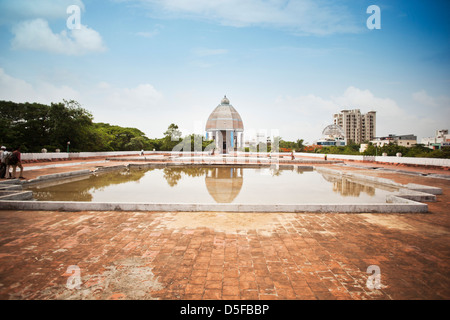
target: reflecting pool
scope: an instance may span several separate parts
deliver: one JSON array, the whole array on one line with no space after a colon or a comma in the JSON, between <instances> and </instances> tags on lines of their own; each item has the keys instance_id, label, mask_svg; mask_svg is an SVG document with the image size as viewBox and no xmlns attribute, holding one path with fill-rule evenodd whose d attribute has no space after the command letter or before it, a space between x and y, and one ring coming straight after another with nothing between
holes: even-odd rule
<instances>
[{"instance_id":1,"label":"reflecting pool","mask_svg":"<svg viewBox=\"0 0 450 320\"><path fill-rule=\"evenodd\" d=\"M244 167L199 166L169 167L160 168L149 168L141 169L135 168L75 178L71 180L54 182L50 184L32 186L27 189L33 191L34 199L41 201L77 201L100 202L135 202L168 203L231 203L254 204L290 204L313 203L384 203L388 194L395 190L382 188L359 183L337 175L321 173L315 170L300 167L292 169L252 168Z\"/></svg>"}]
</instances>

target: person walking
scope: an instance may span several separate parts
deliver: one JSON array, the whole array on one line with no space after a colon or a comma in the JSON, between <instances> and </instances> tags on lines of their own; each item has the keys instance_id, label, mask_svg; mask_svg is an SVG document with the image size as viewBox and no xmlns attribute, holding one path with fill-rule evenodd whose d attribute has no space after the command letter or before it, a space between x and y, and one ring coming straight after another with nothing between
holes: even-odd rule
<instances>
[{"instance_id":1,"label":"person walking","mask_svg":"<svg viewBox=\"0 0 450 320\"><path fill-rule=\"evenodd\" d=\"M19 179L26 179L22 176L23 172L23 167L21 161L21 156L20 147L17 147L13 152L10 161L9 165L13 166L12 167L12 179L15 179L16 177L16 168L19 167L20 169Z\"/></svg>"},{"instance_id":2,"label":"person walking","mask_svg":"<svg viewBox=\"0 0 450 320\"><path fill-rule=\"evenodd\" d=\"M6 172L6 151L7 153L6 148L5 146L1 146L0 151L0 177L1 179L5 178Z\"/></svg>"},{"instance_id":3,"label":"person walking","mask_svg":"<svg viewBox=\"0 0 450 320\"><path fill-rule=\"evenodd\" d=\"M10 163L9 165L12 156L12 152L8 151L5 147L5 149L2 155L2 164L4 164L5 168L4 178L9 179L11 178L10 167Z\"/></svg>"}]
</instances>

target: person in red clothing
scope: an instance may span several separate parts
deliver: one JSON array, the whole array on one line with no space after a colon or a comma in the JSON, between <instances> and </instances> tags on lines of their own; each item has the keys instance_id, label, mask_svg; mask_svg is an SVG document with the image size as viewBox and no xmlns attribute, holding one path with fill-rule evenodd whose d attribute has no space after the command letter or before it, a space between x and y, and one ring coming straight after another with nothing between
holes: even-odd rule
<instances>
[{"instance_id":1,"label":"person in red clothing","mask_svg":"<svg viewBox=\"0 0 450 320\"><path fill-rule=\"evenodd\" d=\"M16 175L16 168L19 167L20 169L19 179L26 179L22 176L23 172L23 167L21 162L21 158L20 147L17 147L13 152L13 160L10 164L12 167L13 168L12 173L12 179L15 179Z\"/></svg>"}]
</instances>

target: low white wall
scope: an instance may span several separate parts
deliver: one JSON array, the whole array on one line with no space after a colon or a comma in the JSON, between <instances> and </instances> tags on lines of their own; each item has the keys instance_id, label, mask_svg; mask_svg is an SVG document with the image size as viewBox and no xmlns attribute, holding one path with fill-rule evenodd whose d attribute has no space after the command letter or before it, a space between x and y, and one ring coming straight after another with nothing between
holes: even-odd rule
<instances>
[{"instance_id":1,"label":"low white wall","mask_svg":"<svg viewBox=\"0 0 450 320\"><path fill-rule=\"evenodd\" d=\"M450 167L450 159L426 158L408 158L410 157L378 156L348 155L331 154L327 154L327 160L342 160L365 161L370 161L383 163L402 164L420 165L433 166ZM91 152L69 153L62 152L60 153L22 153L22 160L40 160L63 159L71 159L97 157L128 156L140 155L140 151L119 151L117 152ZM296 152L295 156L324 159L325 154L307 153L300 153ZM145 155L149 155L157 153L176 154L180 154L184 152L160 151L145 151ZM241 153L237 155L260 156L265 156L268 154L262 153ZM278 156L290 156L292 153L280 153L271 153L271 157ZM209 154L206 152L192 152L192 154L198 155L202 154L204 155Z\"/></svg>"},{"instance_id":2,"label":"low white wall","mask_svg":"<svg viewBox=\"0 0 450 320\"><path fill-rule=\"evenodd\" d=\"M118 151L114 152L91 152L69 153L65 152L55 153L21 153L22 160L41 160L64 159L75 159L79 158L102 157L125 156L137 156L142 153L139 151ZM177 155L183 153L178 151L145 151L143 155L162 154L160 153L168 154L172 154ZM207 152L191 152L192 155L196 155L207 154Z\"/></svg>"},{"instance_id":3,"label":"low white wall","mask_svg":"<svg viewBox=\"0 0 450 320\"><path fill-rule=\"evenodd\" d=\"M382 163L403 164L420 165L433 166L450 167L450 159L428 158L403 157L387 156L373 156L353 155L349 155L327 154L327 160L343 160L366 161L370 161ZM300 156L309 157L319 158L323 159L326 154L304 153L295 153L296 156Z\"/></svg>"},{"instance_id":4,"label":"low white wall","mask_svg":"<svg viewBox=\"0 0 450 320\"><path fill-rule=\"evenodd\" d=\"M430 158L422 158L400 157L389 157L377 156L379 157L375 157L376 161L379 162L391 162L395 163L406 164L423 165L436 166L449 167L450 165L450 159Z\"/></svg>"},{"instance_id":5,"label":"low white wall","mask_svg":"<svg viewBox=\"0 0 450 320\"><path fill-rule=\"evenodd\" d=\"M124 151L120 152L91 152L69 153L64 152L58 153L21 153L22 160L41 160L62 159L67 159L88 158L92 157L115 156L138 155L141 153L138 151Z\"/></svg>"},{"instance_id":6,"label":"low white wall","mask_svg":"<svg viewBox=\"0 0 450 320\"><path fill-rule=\"evenodd\" d=\"M327 154L327 160L349 160L362 161L366 160L367 162L367 158L369 158L373 159L375 157L368 157L360 155L347 155L331 154ZM325 155L326 154L306 153L298 153L298 152L294 155L297 156L312 157L317 158L324 159Z\"/></svg>"}]
</instances>

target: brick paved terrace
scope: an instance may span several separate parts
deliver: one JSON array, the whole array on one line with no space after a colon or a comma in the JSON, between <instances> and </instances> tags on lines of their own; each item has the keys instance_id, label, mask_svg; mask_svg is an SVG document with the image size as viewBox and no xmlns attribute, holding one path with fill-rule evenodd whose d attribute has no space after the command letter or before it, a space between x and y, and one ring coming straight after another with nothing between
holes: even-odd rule
<instances>
[{"instance_id":1,"label":"brick paved terrace","mask_svg":"<svg viewBox=\"0 0 450 320\"><path fill-rule=\"evenodd\" d=\"M187 212L93 212L0 211L0 299L160 299L169 300L240 299L268 300L307 299L450 299L450 223L449 214L450 184L449 180L343 166L342 170L353 170L367 174L390 178L397 182L406 183L410 182L441 187L443 191L437 202L429 203L429 214L255 213ZM380 289L369 289L366 284L370 276L366 269L373 265L380 267ZM55 171L70 170L69 167L27 171L26 166L24 175L28 178ZM69 266L78 266L81 281L78 288L68 287L75 275Z\"/></svg>"}]
</instances>

